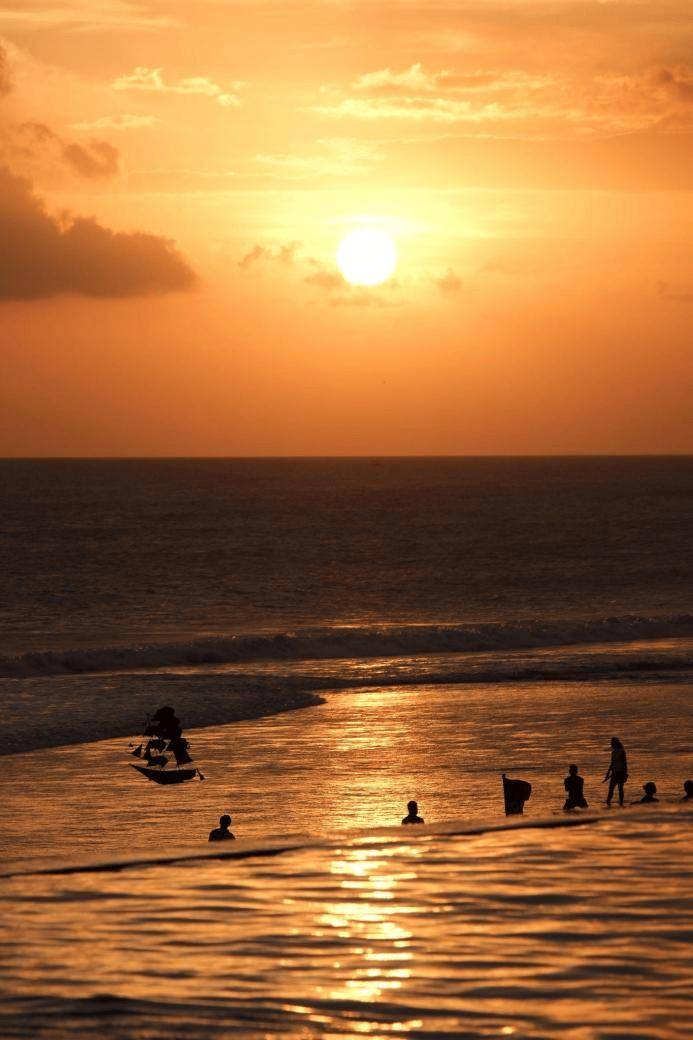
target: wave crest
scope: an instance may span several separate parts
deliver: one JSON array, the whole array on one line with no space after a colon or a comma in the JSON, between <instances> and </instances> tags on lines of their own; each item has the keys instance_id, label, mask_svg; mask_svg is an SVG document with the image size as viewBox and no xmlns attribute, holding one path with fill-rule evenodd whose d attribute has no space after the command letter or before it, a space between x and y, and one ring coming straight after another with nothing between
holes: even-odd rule
<instances>
[{"instance_id":1,"label":"wave crest","mask_svg":"<svg viewBox=\"0 0 693 1040\"><path fill-rule=\"evenodd\" d=\"M294 631L207 637L175 642L32 652L16 656L0 656L0 677L10 678L217 664L266 661L302 661L353 658L407 657L412 655L503 651L684 637L693 636L693 614L647 617L633 616L506 623L340 627L300 629Z\"/></svg>"}]
</instances>

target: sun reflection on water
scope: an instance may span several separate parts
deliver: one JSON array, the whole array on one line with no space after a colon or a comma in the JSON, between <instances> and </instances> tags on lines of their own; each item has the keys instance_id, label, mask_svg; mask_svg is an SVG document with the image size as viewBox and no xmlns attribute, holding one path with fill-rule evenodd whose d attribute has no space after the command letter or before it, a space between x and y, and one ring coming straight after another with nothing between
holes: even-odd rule
<instances>
[{"instance_id":1,"label":"sun reflection on water","mask_svg":"<svg viewBox=\"0 0 693 1040\"><path fill-rule=\"evenodd\" d=\"M690 820L683 809L659 806L655 817L616 816L599 826L422 839L372 835L370 840L309 847L268 860L219 861L100 874L7 879L0 894L6 937L0 955L15 1002L33 997L39 987L56 1015L96 999L95 1014L108 1014L93 994L113 994L114 1014L135 1014L156 1025L141 1035L217 1037L219 1019L248 1040L285 1036L389 1036L425 1030L428 1035L482 1038L524 1036L553 1040L560 1035L589 1040L618 1028L624 1037L637 1016L643 1034L663 1040L683 1040L688 991L684 942L690 931Z\"/></svg>"},{"instance_id":2,"label":"sun reflection on water","mask_svg":"<svg viewBox=\"0 0 693 1040\"><path fill-rule=\"evenodd\" d=\"M394 870L392 862L402 850L401 845L384 849L351 847L339 852L330 863L330 873L339 878L339 888L349 895L343 900L328 902L318 920L320 925L339 931L341 937L355 942L349 953L354 961L350 973L340 986L330 988L329 995L332 1000L353 999L367 1003L377 1001L385 992L401 988L403 981L411 978L411 970L401 965L414 957L408 947L413 935L400 919L417 912L415 905L399 900L398 887L401 883L416 881L416 872L401 869L401 858ZM397 1023L398 1031L406 1031L416 1027L407 1022Z\"/></svg>"}]
</instances>

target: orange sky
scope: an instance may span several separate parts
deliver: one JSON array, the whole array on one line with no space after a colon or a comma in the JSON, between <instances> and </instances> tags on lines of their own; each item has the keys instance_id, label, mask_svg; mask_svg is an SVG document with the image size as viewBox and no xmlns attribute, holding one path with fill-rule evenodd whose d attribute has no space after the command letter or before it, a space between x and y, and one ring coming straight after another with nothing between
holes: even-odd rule
<instances>
[{"instance_id":1,"label":"orange sky","mask_svg":"<svg viewBox=\"0 0 693 1040\"><path fill-rule=\"evenodd\" d=\"M194 0L0 0L0 455L158 455L631 452L693 452L693 6L689 0L371 0ZM394 280L371 290L348 286L334 264L340 237L361 226L383 228L396 241L400 263Z\"/></svg>"}]
</instances>

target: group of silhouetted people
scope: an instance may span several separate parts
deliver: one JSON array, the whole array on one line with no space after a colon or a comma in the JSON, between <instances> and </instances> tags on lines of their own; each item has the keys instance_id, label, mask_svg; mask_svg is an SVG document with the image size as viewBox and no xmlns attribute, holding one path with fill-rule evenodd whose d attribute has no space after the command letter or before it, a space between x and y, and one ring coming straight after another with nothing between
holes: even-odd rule
<instances>
[{"instance_id":1,"label":"group of silhouetted people","mask_svg":"<svg viewBox=\"0 0 693 1040\"><path fill-rule=\"evenodd\" d=\"M612 737L611 742L611 761L602 782L610 782L605 805L610 807L616 790L618 791L619 806L624 806L624 786L628 779L627 757L624 746L618 737ZM564 787L567 793L567 797L563 807L566 812L579 808L589 808L585 798L583 778L579 775L577 765L571 764L569 768L569 774L564 781ZM647 781L643 786L644 795L631 804L658 803L656 784L652 781ZM684 791L683 801L693 800L693 780L686 780L683 785Z\"/></svg>"},{"instance_id":2,"label":"group of silhouetted people","mask_svg":"<svg viewBox=\"0 0 693 1040\"><path fill-rule=\"evenodd\" d=\"M624 786L628 779L626 752L619 738L613 737L611 741L611 761L602 782L610 781L605 805L610 807L615 791L618 790L619 805L624 805ZM522 813L525 801L530 797L532 787L527 781L509 779L502 774L506 814ZM571 764L564 782L564 788L567 796L563 807L565 811L589 808L584 793L584 778L580 776L577 765ZM209 842L234 839L235 835L229 830L233 819L227 814L220 817L219 825L209 833ZM402 825L422 824L426 821L419 814L417 800L410 800L407 805L407 814L402 820ZM649 781L643 785L644 796L632 804L658 803L657 788L655 782ZM684 793L682 801L693 801L693 780L688 779L683 783Z\"/></svg>"}]
</instances>

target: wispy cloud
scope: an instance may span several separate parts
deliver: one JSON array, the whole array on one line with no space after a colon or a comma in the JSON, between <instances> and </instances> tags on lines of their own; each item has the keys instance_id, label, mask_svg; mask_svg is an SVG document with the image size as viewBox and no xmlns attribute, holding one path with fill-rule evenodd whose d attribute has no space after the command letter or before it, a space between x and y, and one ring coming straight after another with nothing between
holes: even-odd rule
<instances>
[{"instance_id":1,"label":"wispy cloud","mask_svg":"<svg viewBox=\"0 0 693 1040\"><path fill-rule=\"evenodd\" d=\"M3 136L6 143L14 153L21 155L31 166L31 160L48 157L65 165L80 176L91 180L114 177L119 171L120 155L118 149L105 141L93 139L84 145L66 140L43 122L30 121L16 126L5 127Z\"/></svg>"},{"instance_id":2,"label":"wispy cloud","mask_svg":"<svg viewBox=\"0 0 693 1040\"><path fill-rule=\"evenodd\" d=\"M301 248L301 242L292 241L273 247L260 245L256 243L241 259L238 263L239 268L246 271L259 262L274 261L287 266L293 265Z\"/></svg>"},{"instance_id":3,"label":"wispy cloud","mask_svg":"<svg viewBox=\"0 0 693 1040\"><path fill-rule=\"evenodd\" d=\"M433 282L444 295L453 295L458 293L462 287L462 281L454 272L450 267L443 275L433 278Z\"/></svg>"},{"instance_id":4,"label":"wispy cloud","mask_svg":"<svg viewBox=\"0 0 693 1040\"><path fill-rule=\"evenodd\" d=\"M693 303L693 284L680 284L674 285L664 281L657 282L657 290L659 298L664 301L690 304Z\"/></svg>"},{"instance_id":5,"label":"wispy cloud","mask_svg":"<svg viewBox=\"0 0 693 1040\"><path fill-rule=\"evenodd\" d=\"M318 114L336 118L352 118L362 120L392 120L429 121L443 123L478 123L491 120L514 120L523 119L540 114L541 110L523 106L504 106L495 102L479 105L467 100L433 97L394 96L363 99L359 98L346 98L334 104L313 106L312 110Z\"/></svg>"},{"instance_id":6,"label":"wispy cloud","mask_svg":"<svg viewBox=\"0 0 693 1040\"><path fill-rule=\"evenodd\" d=\"M383 159L382 151L369 143L350 138L329 138L317 140L316 145L321 150L308 155L291 153L261 154L255 156L254 162L263 169L267 176L299 180L308 178L325 176L336 177L361 175L370 172L376 162Z\"/></svg>"},{"instance_id":7,"label":"wispy cloud","mask_svg":"<svg viewBox=\"0 0 693 1040\"><path fill-rule=\"evenodd\" d=\"M131 72L120 77L113 81L112 88L117 91L140 91L160 94L197 95L212 98L224 107L240 107L241 102L237 94L228 92L208 77L188 77L173 83L166 83L163 77L163 67L151 68L139 65ZM232 90L237 91L245 84L241 81L235 81L231 86Z\"/></svg>"},{"instance_id":8,"label":"wispy cloud","mask_svg":"<svg viewBox=\"0 0 693 1040\"><path fill-rule=\"evenodd\" d=\"M421 63L416 63L401 71L393 70L389 67L363 74L353 82L352 89L360 93L395 95L409 93L466 93L480 91L505 91L542 89L554 82L553 76L530 74L520 70L477 70L462 72L445 69L428 72Z\"/></svg>"},{"instance_id":9,"label":"wispy cloud","mask_svg":"<svg viewBox=\"0 0 693 1040\"><path fill-rule=\"evenodd\" d=\"M0 95L7 94L11 91L12 87L8 58L4 47L0 43Z\"/></svg>"},{"instance_id":10,"label":"wispy cloud","mask_svg":"<svg viewBox=\"0 0 693 1040\"><path fill-rule=\"evenodd\" d=\"M150 128L162 122L158 117L151 115L118 114L100 117L95 119L71 124L72 129L84 132L90 132L107 130L122 131L126 130Z\"/></svg>"},{"instance_id":11,"label":"wispy cloud","mask_svg":"<svg viewBox=\"0 0 693 1040\"><path fill-rule=\"evenodd\" d=\"M427 73L419 62L399 73L387 68L360 76L347 91L324 89L325 100L311 107L316 114L334 119L466 125L470 132L499 136L553 136L610 135L656 129L667 130L693 130L693 66L681 64L652 66L631 74L606 73L585 77L570 75L537 75L522 70L461 72L446 70Z\"/></svg>"},{"instance_id":12,"label":"wispy cloud","mask_svg":"<svg viewBox=\"0 0 693 1040\"><path fill-rule=\"evenodd\" d=\"M59 28L77 31L120 30L156 31L181 24L167 14L153 13L152 5L124 0L48 0L35 3L20 0L16 3L0 3L0 27L10 30L14 28Z\"/></svg>"}]
</instances>

